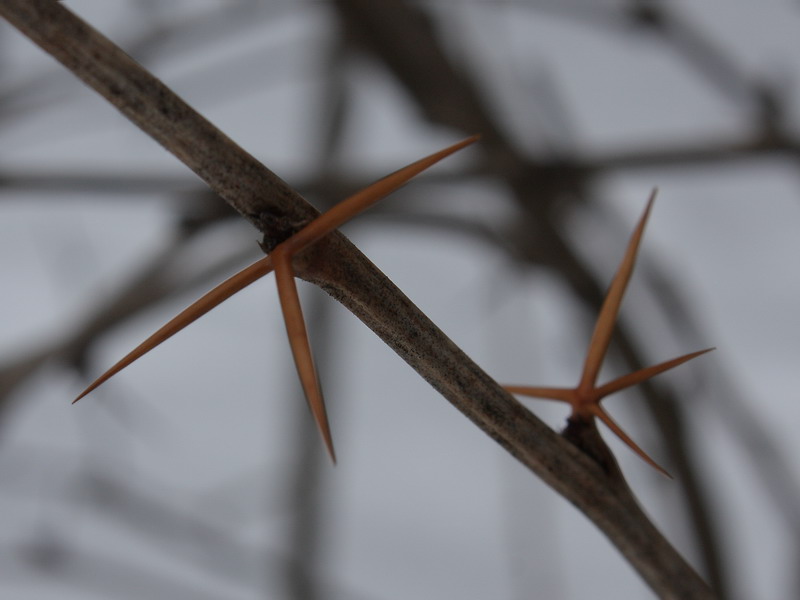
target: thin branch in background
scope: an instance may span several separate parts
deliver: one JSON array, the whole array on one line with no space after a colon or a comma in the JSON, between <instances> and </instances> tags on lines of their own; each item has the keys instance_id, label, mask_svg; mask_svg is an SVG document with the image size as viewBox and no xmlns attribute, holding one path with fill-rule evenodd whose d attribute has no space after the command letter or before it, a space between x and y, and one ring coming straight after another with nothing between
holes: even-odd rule
<instances>
[{"instance_id":1,"label":"thin branch in background","mask_svg":"<svg viewBox=\"0 0 800 600\"><path fill-rule=\"evenodd\" d=\"M289 555L294 558L284 573L283 579L287 597L293 600L313 600L326 597L327 591L321 587L313 575L321 567L322 543L325 532L325 523L322 517L323 500L326 496L323 462L313 440L313 431L301 402L295 402L291 418L293 422L291 443L294 447L292 463L285 470L286 505L291 508L291 523L287 536ZM335 157L342 142L349 102L345 79L347 49L337 35L322 60L321 88L318 100L320 139L315 171L321 174L322 182L334 174ZM320 360L320 376L322 381L334 381L333 374L338 371L332 364L336 355L333 334L333 316L328 303L318 294L313 294L309 301L309 329L314 340L317 356Z\"/></svg>"},{"instance_id":2,"label":"thin branch in background","mask_svg":"<svg viewBox=\"0 0 800 600\"><path fill-rule=\"evenodd\" d=\"M53 582L59 586L103 597L112 597L121 599L146 597L194 600L214 600L219 598L218 594L188 578L166 573L162 570L139 566L129 561L120 561L108 554L82 550L72 546L58 534L50 534L47 538L39 537L31 541L18 543L13 546L0 549L0 574L5 582L12 586L16 579L27 572L35 576L37 580Z\"/></svg>"},{"instance_id":3,"label":"thin branch in background","mask_svg":"<svg viewBox=\"0 0 800 600\"><path fill-rule=\"evenodd\" d=\"M62 172L28 171L16 170L12 172L0 172L0 193L7 196L11 193L31 193L52 192L62 194L72 194L77 193L86 194L94 198L102 194L102 201L107 201L111 198L124 197L129 195L182 193L189 194L206 191L199 188L196 181L192 181L185 177L175 176L154 175L149 173L102 173L93 172L79 173L74 171Z\"/></svg>"},{"instance_id":4,"label":"thin branch in background","mask_svg":"<svg viewBox=\"0 0 800 600\"><path fill-rule=\"evenodd\" d=\"M294 600L313 600L326 597L326 591L319 586L314 574L319 568L322 551L321 542L325 531L321 511L324 495L323 461L313 441L313 431L302 403L295 401L292 419L294 424L292 442L296 449L291 455L294 460L285 470L287 479L286 492L287 506L291 508L291 522L288 533L289 555L294 558L283 576L288 597ZM332 371L331 361L335 359L331 312L328 303L322 301L321 295L313 295L309 312L309 328L313 333L317 355L320 359L322 381L331 380L325 374Z\"/></svg>"},{"instance_id":5,"label":"thin branch in background","mask_svg":"<svg viewBox=\"0 0 800 600\"><path fill-rule=\"evenodd\" d=\"M0 411L8 406L12 392L45 364L51 362L66 364L84 372L87 354L90 348L101 336L126 319L164 299L187 291L207 282L241 264L245 258L253 256L253 249L246 248L221 258L218 262L207 265L196 273L183 273L181 277L175 277L176 271L174 261L182 249L203 230L203 225L193 225L192 227L179 229L150 260L124 282L117 291L96 306L67 333L44 343L41 347L0 366Z\"/></svg>"},{"instance_id":6,"label":"thin branch in background","mask_svg":"<svg viewBox=\"0 0 800 600\"><path fill-rule=\"evenodd\" d=\"M691 22L678 13L676 7L664 2L649 0L634 0L627 9L629 17L640 29L657 35L672 48L675 53L684 58L687 65L696 70L702 81L707 82L717 89L721 98L751 109L761 109L760 93L752 93L759 89L727 55Z\"/></svg>"},{"instance_id":7,"label":"thin branch in background","mask_svg":"<svg viewBox=\"0 0 800 600\"><path fill-rule=\"evenodd\" d=\"M173 59L196 52L199 46L206 47L214 43L229 44L231 38L241 36L245 27L258 25L263 19L285 10L279 4L247 1L228 2L219 8L203 9L201 13L195 13L190 17L171 19L160 15L141 27L140 31L131 35L129 27L131 20L126 20L122 29L122 35L128 36L123 43L130 54L143 64L153 63L158 60ZM0 90L0 123L11 118L16 120L30 114L35 116L41 111L63 102L65 98L77 92L79 87L63 85L69 81L61 69L54 69L30 75ZM149 10L139 13L151 17L157 12Z\"/></svg>"},{"instance_id":8,"label":"thin branch in background","mask_svg":"<svg viewBox=\"0 0 800 600\"><path fill-rule=\"evenodd\" d=\"M208 520L192 514L184 498L152 481L143 481L140 476L131 483L107 473L89 471L75 481L76 489L71 490L78 503L131 530L155 552L197 567L221 581L247 588L258 588L262 581L263 563L247 544L218 525L212 525ZM279 555L273 553L269 571L277 574L281 570L274 565Z\"/></svg>"}]
</instances>

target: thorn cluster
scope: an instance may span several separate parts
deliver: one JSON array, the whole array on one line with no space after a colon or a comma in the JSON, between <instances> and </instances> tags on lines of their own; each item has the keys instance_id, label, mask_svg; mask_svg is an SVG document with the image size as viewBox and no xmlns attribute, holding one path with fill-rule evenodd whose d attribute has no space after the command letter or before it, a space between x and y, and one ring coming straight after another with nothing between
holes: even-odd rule
<instances>
[{"instance_id":1,"label":"thorn cluster","mask_svg":"<svg viewBox=\"0 0 800 600\"><path fill-rule=\"evenodd\" d=\"M73 402L77 402L111 377L242 289L271 272L275 272L280 303L296 368L310 408L332 460L336 460L327 414L312 356L296 285L292 261L293 257L400 187L412 178L449 155L477 141L479 136L473 136L411 164L387 176L334 206L273 249L270 254L242 270L214 288L163 326L88 386Z\"/></svg>"},{"instance_id":2,"label":"thorn cluster","mask_svg":"<svg viewBox=\"0 0 800 600\"><path fill-rule=\"evenodd\" d=\"M510 393L539 398L561 401L571 404L572 410L571 418L587 420L596 417L602 421L626 444L638 455L655 469L669 477L669 473L648 456L618 425L601 406L601 400L609 395L642 382L707 352L714 348L697 351L633 372L598 387L596 383L601 366L607 352L624 293L632 274L642 235L656 195L657 190L653 190L642 216L630 239L627 249L602 305L588 348L581 378L576 388L556 388L521 386L504 386Z\"/></svg>"},{"instance_id":3,"label":"thorn cluster","mask_svg":"<svg viewBox=\"0 0 800 600\"><path fill-rule=\"evenodd\" d=\"M78 401L123 369L235 294L274 270L280 303L295 365L309 406L332 461L336 461L327 413L313 359L297 290L292 262L294 257L422 172L449 155L475 142L479 136L473 136L400 169L334 206L277 246L267 255L215 287L164 325L89 385L72 403ZM572 406L572 419L581 420L600 419L641 458L666 476L670 475L643 451L613 420L600 404L606 396L649 379L713 349L707 349L687 354L631 373L598 387L596 383L600 368L607 352L625 290L632 274L642 235L656 195L655 189L631 238L625 254L604 301L589 346L581 378L576 388L556 388L521 386L505 386L506 390L515 394L567 402Z\"/></svg>"}]
</instances>

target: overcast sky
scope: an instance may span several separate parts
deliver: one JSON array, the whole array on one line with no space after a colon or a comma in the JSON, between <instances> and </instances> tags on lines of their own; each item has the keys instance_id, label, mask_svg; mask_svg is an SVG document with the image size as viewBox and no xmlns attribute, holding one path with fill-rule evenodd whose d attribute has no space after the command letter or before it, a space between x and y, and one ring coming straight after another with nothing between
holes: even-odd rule
<instances>
[{"instance_id":1,"label":"overcast sky","mask_svg":"<svg viewBox=\"0 0 800 600\"><path fill-rule=\"evenodd\" d=\"M0 595L25 599L107 597L283 598L289 533L298 516L287 500L298 453L296 435L311 435L321 489L315 574L326 598L528 598L557 599L650 597L639 577L589 521L539 481L447 403L354 317L310 286L301 285L337 446L338 466L329 466L307 415L283 330L273 278L267 276L80 402L69 403L88 382L64 365L46 364L14 391L0 450ZM799 546L727 419L726 400L746 407L790 466L789 485L800 476L798 422L800 199L796 162L778 156L699 167L619 170L595 183L590 206L573 215L572 239L602 280L609 281L652 187L660 189L621 317L636 335L650 340L653 363L711 345L717 351L663 377L691 410L694 452L712 490L736 598L786 598ZM752 133L754 111L743 90L721 88L653 35L552 9L535 9L532 2L443 1L422 3L436 15L449 49L477 76L519 148L535 157L557 152L593 156L698 140L742 140ZM306 181L319 163L319 132L326 114L325 77L337 23L325 2L269 2L245 19L221 14L207 26L140 56L130 46L156 23L192 19L220 2L137 3L84 0L64 3L129 51L210 120L290 183ZM417 305L499 382L571 386L578 378L592 319L552 273L522 265L474 237L367 215L344 231ZM170 244L181 194L3 187L0 176L1 357L6 364L60 340ZM0 91L32 87L1 114L0 174L162 175L198 188L191 172L7 24L0 26ZM350 104L334 166L355 178L373 179L463 137L462 133L424 122L416 106L377 64L356 57L342 73ZM800 132L797 85L800 74L800 10L795 2L677 2L677 12L751 81L762 81L782 93L787 131ZM242 255L228 270L119 324L92 347L88 374L96 376L213 283L259 256L256 231L233 222L212 229L183 250L173 269L182 277L228 255ZM506 189L489 181L450 185L414 184L384 203L403 202L504 227L515 214ZM675 544L696 559L675 483L660 476L604 431L641 503ZM633 393L608 400L605 406L658 461L660 446ZM654 271L674 282L698 326L684 332L664 315L668 302L647 284ZM98 501L89 475L125 483L133 493ZM568 409L544 401L526 404L553 427L561 427ZM481 154L471 149L440 167L442 173L470 167ZM327 336L312 327L320 310L331 319ZM543 108L544 89L558 108ZM155 515L174 509L181 519ZM612 364L602 378L621 374Z\"/></svg>"}]
</instances>

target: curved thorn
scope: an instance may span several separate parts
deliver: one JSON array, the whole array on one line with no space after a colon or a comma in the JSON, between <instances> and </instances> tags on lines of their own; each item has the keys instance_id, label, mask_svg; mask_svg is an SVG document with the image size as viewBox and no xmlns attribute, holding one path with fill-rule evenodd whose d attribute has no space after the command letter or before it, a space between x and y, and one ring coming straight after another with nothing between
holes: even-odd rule
<instances>
[{"instance_id":1,"label":"curved thorn","mask_svg":"<svg viewBox=\"0 0 800 600\"><path fill-rule=\"evenodd\" d=\"M672 477L668 472L645 453L621 428L598 404L593 407L592 413L605 423L609 428L615 434L641 458L656 470L672 479Z\"/></svg>"},{"instance_id":2,"label":"curved thorn","mask_svg":"<svg viewBox=\"0 0 800 600\"><path fill-rule=\"evenodd\" d=\"M478 140L481 136L475 135L412 163L388 175L337 204L303 228L296 234L284 242L286 248L290 253L298 251L314 243L349 220L367 209L423 171L429 168L446 157Z\"/></svg>"},{"instance_id":3,"label":"curved thorn","mask_svg":"<svg viewBox=\"0 0 800 600\"><path fill-rule=\"evenodd\" d=\"M616 392L642 382L670 369L674 368L699 356L715 349L716 348L709 348L694 352L648 367L618 378L610 382L605 384L596 390L597 398L602 398Z\"/></svg>"},{"instance_id":4,"label":"curved thorn","mask_svg":"<svg viewBox=\"0 0 800 600\"><path fill-rule=\"evenodd\" d=\"M327 414L312 355L292 268L290 255L281 249L272 253L279 297L291 349L296 367L307 401L331 458L335 464L336 459Z\"/></svg>"},{"instance_id":5,"label":"curved thorn","mask_svg":"<svg viewBox=\"0 0 800 600\"><path fill-rule=\"evenodd\" d=\"M583 391L588 391L594 387L602 363L608 349L617 317L627 285L632 274L642 235L658 189L654 189L651 194L642 216L630 239L627 249L616 274L610 285L599 315L589 346L579 387Z\"/></svg>"},{"instance_id":6,"label":"curved thorn","mask_svg":"<svg viewBox=\"0 0 800 600\"><path fill-rule=\"evenodd\" d=\"M264 257L234 275L215 287L164 325L89 385L72 403L74 404L113 376L214 308L224 301L252 283L272 271L272 262L270 257Z\"/></svg>"}]
</instances>

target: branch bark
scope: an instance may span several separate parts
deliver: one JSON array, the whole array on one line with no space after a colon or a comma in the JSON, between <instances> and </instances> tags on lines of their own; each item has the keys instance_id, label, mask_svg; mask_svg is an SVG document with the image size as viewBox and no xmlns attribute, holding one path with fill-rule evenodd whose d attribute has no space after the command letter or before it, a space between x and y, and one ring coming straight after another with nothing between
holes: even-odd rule
<instances>
[{"instance_id":1,"label":"branch bark","mask_svg":"<svg viewBox=\"0 0 800 600\"><path fill-rule=\"evenodd\" d=\"M509 452L588 516L610 539L658 595L664 598L713 598L710 589L645 516L626 485L573 444L553 432L502 389L442 333L438 328L341 234L331 234L296 260L297 275L322 287L358 317L460 411ZM0 14L120 110L123 114L183 162L263 234L265 248L271 249L318 213L288 185L212 125L120 49L63 6L51 0L0 0Z\"/></svg>"}]
</instances>

